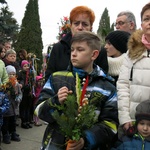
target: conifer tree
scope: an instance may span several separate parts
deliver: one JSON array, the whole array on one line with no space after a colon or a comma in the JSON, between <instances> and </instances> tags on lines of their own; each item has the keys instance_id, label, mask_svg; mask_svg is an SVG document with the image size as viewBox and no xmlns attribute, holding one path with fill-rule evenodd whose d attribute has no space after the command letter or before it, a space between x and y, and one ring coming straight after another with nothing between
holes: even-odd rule
<instances>
[{"instance_id":1,"label":"conifer tree","mask_svg":"<svg viewBox=\"0 0 150 150\"><path fill-rule=\"evenodd\" d=\"M32 53L36 55L36 57L40 59L40 61L37 61L38 65L38 72L41 69L42 65L42 52L43 46L42 37L42 33L40 19L39 15L38 0L29 0L28 5L27 3L26 10L24 16L24 18L22 20L21 29L19 33L17 41L15 45L15 50L18 51L21 49L23 49L27 50L28 53Z\"/></svg>"},{"instance_id":2,"label":"conifer tree","mask_svg":"<svg viewBox=\"0 0 150 150\"><path fill-rule=\"evenodd\" d=\"M4 1L0 1L2 7L0 9L0 43L4 43L6 41L13 41L11 42L15 41L18 33L19 26L16 20L13 16L13 12L10 11L8 6L6 2L3 0ZM5 4L6 4L6 6L2 5Z\"/></svg>"},{"instance_id":3,"label":"conifer tree","mask_svg":"<svg viewBox=\"0 0 150 150\"><path fill-rule=\"evenodd\" d=\"M110 19L107 8L105 8L100 20L99 25L97 32L97 33L102 39L103 45L105 42L104 43L105 39L105 38L108 33L114 30L114 25L113 23L110 27Z\"/></svg>"}]
</instances>

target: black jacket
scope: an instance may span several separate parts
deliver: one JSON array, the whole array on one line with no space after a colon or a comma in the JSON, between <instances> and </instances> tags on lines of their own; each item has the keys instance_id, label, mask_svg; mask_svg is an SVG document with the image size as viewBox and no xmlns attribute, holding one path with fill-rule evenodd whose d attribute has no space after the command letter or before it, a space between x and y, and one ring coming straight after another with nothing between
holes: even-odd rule
<instances>
[{"instance_id":1,"label":"black jacket","mask_svg":"<svg viewBox=\"0 0 150 150\"><path fill-rule=\"evenodd\" d=\"M47 69L45 73L45 81L47 81L47 80L52 73L58 71L62 71L67 70L68 66L70 62L71 47L70 43L71 43L72 34L70 33L69 32L66 36L61 39L58 43L54 44L53 48L51 52L49 61L48 62ZM98 57L95 61L95 63L101 67L107 74L108 70L108 67L107 54L104 48L102 48L100 53Z\"/></svg>"}]
</instances>

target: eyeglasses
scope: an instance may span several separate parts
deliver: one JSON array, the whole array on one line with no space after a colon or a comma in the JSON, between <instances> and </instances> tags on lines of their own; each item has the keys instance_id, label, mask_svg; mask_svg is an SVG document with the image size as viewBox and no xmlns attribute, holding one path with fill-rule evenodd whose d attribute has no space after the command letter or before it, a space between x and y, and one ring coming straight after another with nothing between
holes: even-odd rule
<instances>
[{"instance_id":1,"label":"eyeglasses","mask_svg":"<svg viewBox=\"0 0 150 150\"><path fill-rule=\"evenodd\" d=\"M113 25L116 26L118 25L121 26L123 25L128 22L118 21L120 22L117 22Z\"/></svg>"}]
</instances>

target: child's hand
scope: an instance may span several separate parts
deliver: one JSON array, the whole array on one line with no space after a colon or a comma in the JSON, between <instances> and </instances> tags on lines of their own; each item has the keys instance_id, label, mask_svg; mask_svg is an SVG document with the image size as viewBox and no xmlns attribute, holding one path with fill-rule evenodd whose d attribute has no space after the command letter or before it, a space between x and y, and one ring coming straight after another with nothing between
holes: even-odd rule
<instances>
[{"instance_id":1,"label":"child's hand","mask_svg":"<svg viewBox=\"0 0 150 150\"><path fill-rule=\"evenodd\" d=\"M84 145L84 141L83 138L80 138L80 140L75 142L69 143L69 146L67 146L67 150L79 150L83 149Z\"/></svg>"},{"instance_id":2,"label":"child's hand","mask_svg":"<svg viewBox=\"0 0 150 150\"><path fill-rule=\"evenodd\" d=\"M58 99L61 105L62 103L63 105L63 103L67 98L68 94L71 94L73 92L70 90L68 90L68 88L64 86L65 87L60 88L58 91L57 96L58 94Z\"/></svg>"},{"instance_id":3,"label":"child's hand","mask_svg":"<svg viewBox=\"0 0 150 150\"><path fill-rule=\"evenodd\" d=\"M125 131L129 129L129 127L132 127L133 126L132 122L128 122L124 124L123 127L123 128Z\"/></svg>"}]
</instances>

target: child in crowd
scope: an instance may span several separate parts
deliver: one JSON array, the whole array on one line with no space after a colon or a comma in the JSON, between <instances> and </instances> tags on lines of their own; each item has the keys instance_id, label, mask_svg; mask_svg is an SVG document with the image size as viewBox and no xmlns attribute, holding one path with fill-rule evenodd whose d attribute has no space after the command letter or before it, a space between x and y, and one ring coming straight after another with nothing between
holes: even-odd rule
<instances>
[{"instance_id":1,"label":"child in crowd","mask_svg":"<svg viewBox=\"0 0 150 150\"><path fill-rule=\"evenodd\" d=\"M30 115L30 111L33 104L32 99L32 93L31 78L29 70L29 62L27 60L23 60L21 64L22 70L21 69L18 75L18 80L19 82L22 86L22 91L23 95L22 100L20 104L20 109L19 107L21 122L21 127L25 129L33 128L32 127L30 123L30 119L31 119Z\"/></svg>"},{"instance_id":2,"label":"child in crowd","mask_svg":"<svg viewBox=\"0 0 150 150\"><path fill-rule=\"evenodd\" d=\"M6 53L6 51L3 45L0 45L0 58L2 61L5 57Z\"/></svg>"},{"instance_id":3,"label":"child in crowd","mask_svg":"<svg viewBox=\"0 0 150 150\"><path fill-rule=\"evenodd\" d=\"M16 132L16 110L22 98L22 93L20 87L20 86L17 81L16 76L16 70L14 66L8 65L6 68L9 77L9 81L6 85L6 92L7 92L10 104L9 109L4 115L3 120L4 120L3 122L2 129L3 141L5 144L9 144L12 142L9 140L18 141L18 142L20 141L20 137L19 136Z\"/></svg>"},{"instance_id":4,"label":"child in crowd","mask_svg":"<svg viewBox=\"0 0 150 150\"><path fill-rule=\"evenodd\" d=\"M35 96L34 101L33 105L34 103L34 109L38 100L38 98L43 87L43 77L41 76L36 76L35 90ZM39 121L39 117L36 115L33 116L35 126L41 126L42 125Z\"/></svg>"},{"instance_id":5,"label":"child in crowd","mask_svg":"<svg viewBox=\"0 0 150 150\"><path fill-rule=\"evenodd\" d=\"M87 128L83 130L78 141L76 141L70 144L70 150L93 149L99 149L108 150L112 144L116 135L118 123L117 100L116 90L115 86L108 81L112 79L111 77L107 76L99 66L93 64L95 59L98 57L101 48L100 38L95 34L91 32L85 31L75 33L72 38L71 45L71 66L65 71L60 71L53 73L47 81L42 90L39 97L38 104L36 111L40 118L49 123L45 131L41 148L41 150L51 149L56 150L64 150L66 147L66 137L60 133L61 126L58 126L57 121L52 116L54 109L52 104L57 105L63 105L67 98L68 94L73 93L76 97L76 92L75 87L76 79L75 75L78 74L82 84L83 81L87 82L86 92L85 93L88 98L89 104L95 106L98 118L98 122L94 123L91 128Z\"/></svg>"},{"instance_id":6,"label":"child in crowd","mask_svg":"<svg viewBox=\"0 0 150 150\"><path fill-rule=\"evenodd\" d=\"M11 49L6 51L6 55L4 59L3 60L5 64L5 66L11 65L15 67L17 76L20 69L21 69L17 61L16 60L16 52L13 50Z\"/></svg>"},{"instance_id":7,"label":"child in crowd","mask_svg":"<svg viewBox=\"0 0 150 150\"><path fill-rule=\"evenodd\" d=\"M135 150L149 150L150 148L150 100L145 100L147 101L143 101L136 107L136 111L135 118L136 119L134 128L132 127L129 128L126 133L127 135L122 138L122 142L123 141L117 148L113 148L110 150Z\"/></svg>"},{"instance_id":8,"label":"child in crowd","mask_svg":"<svg viewBox=\"0 0 150 150\"><path fill-rule=\"evenodd\" d=\"M8 111L9 107L9 100L7 94L5 94L3 89L0 87L0 146L1 144L1 128L3 124L3 115ZM1 150L1 147L0 149Z\"/></svg>"}]
</instances>

